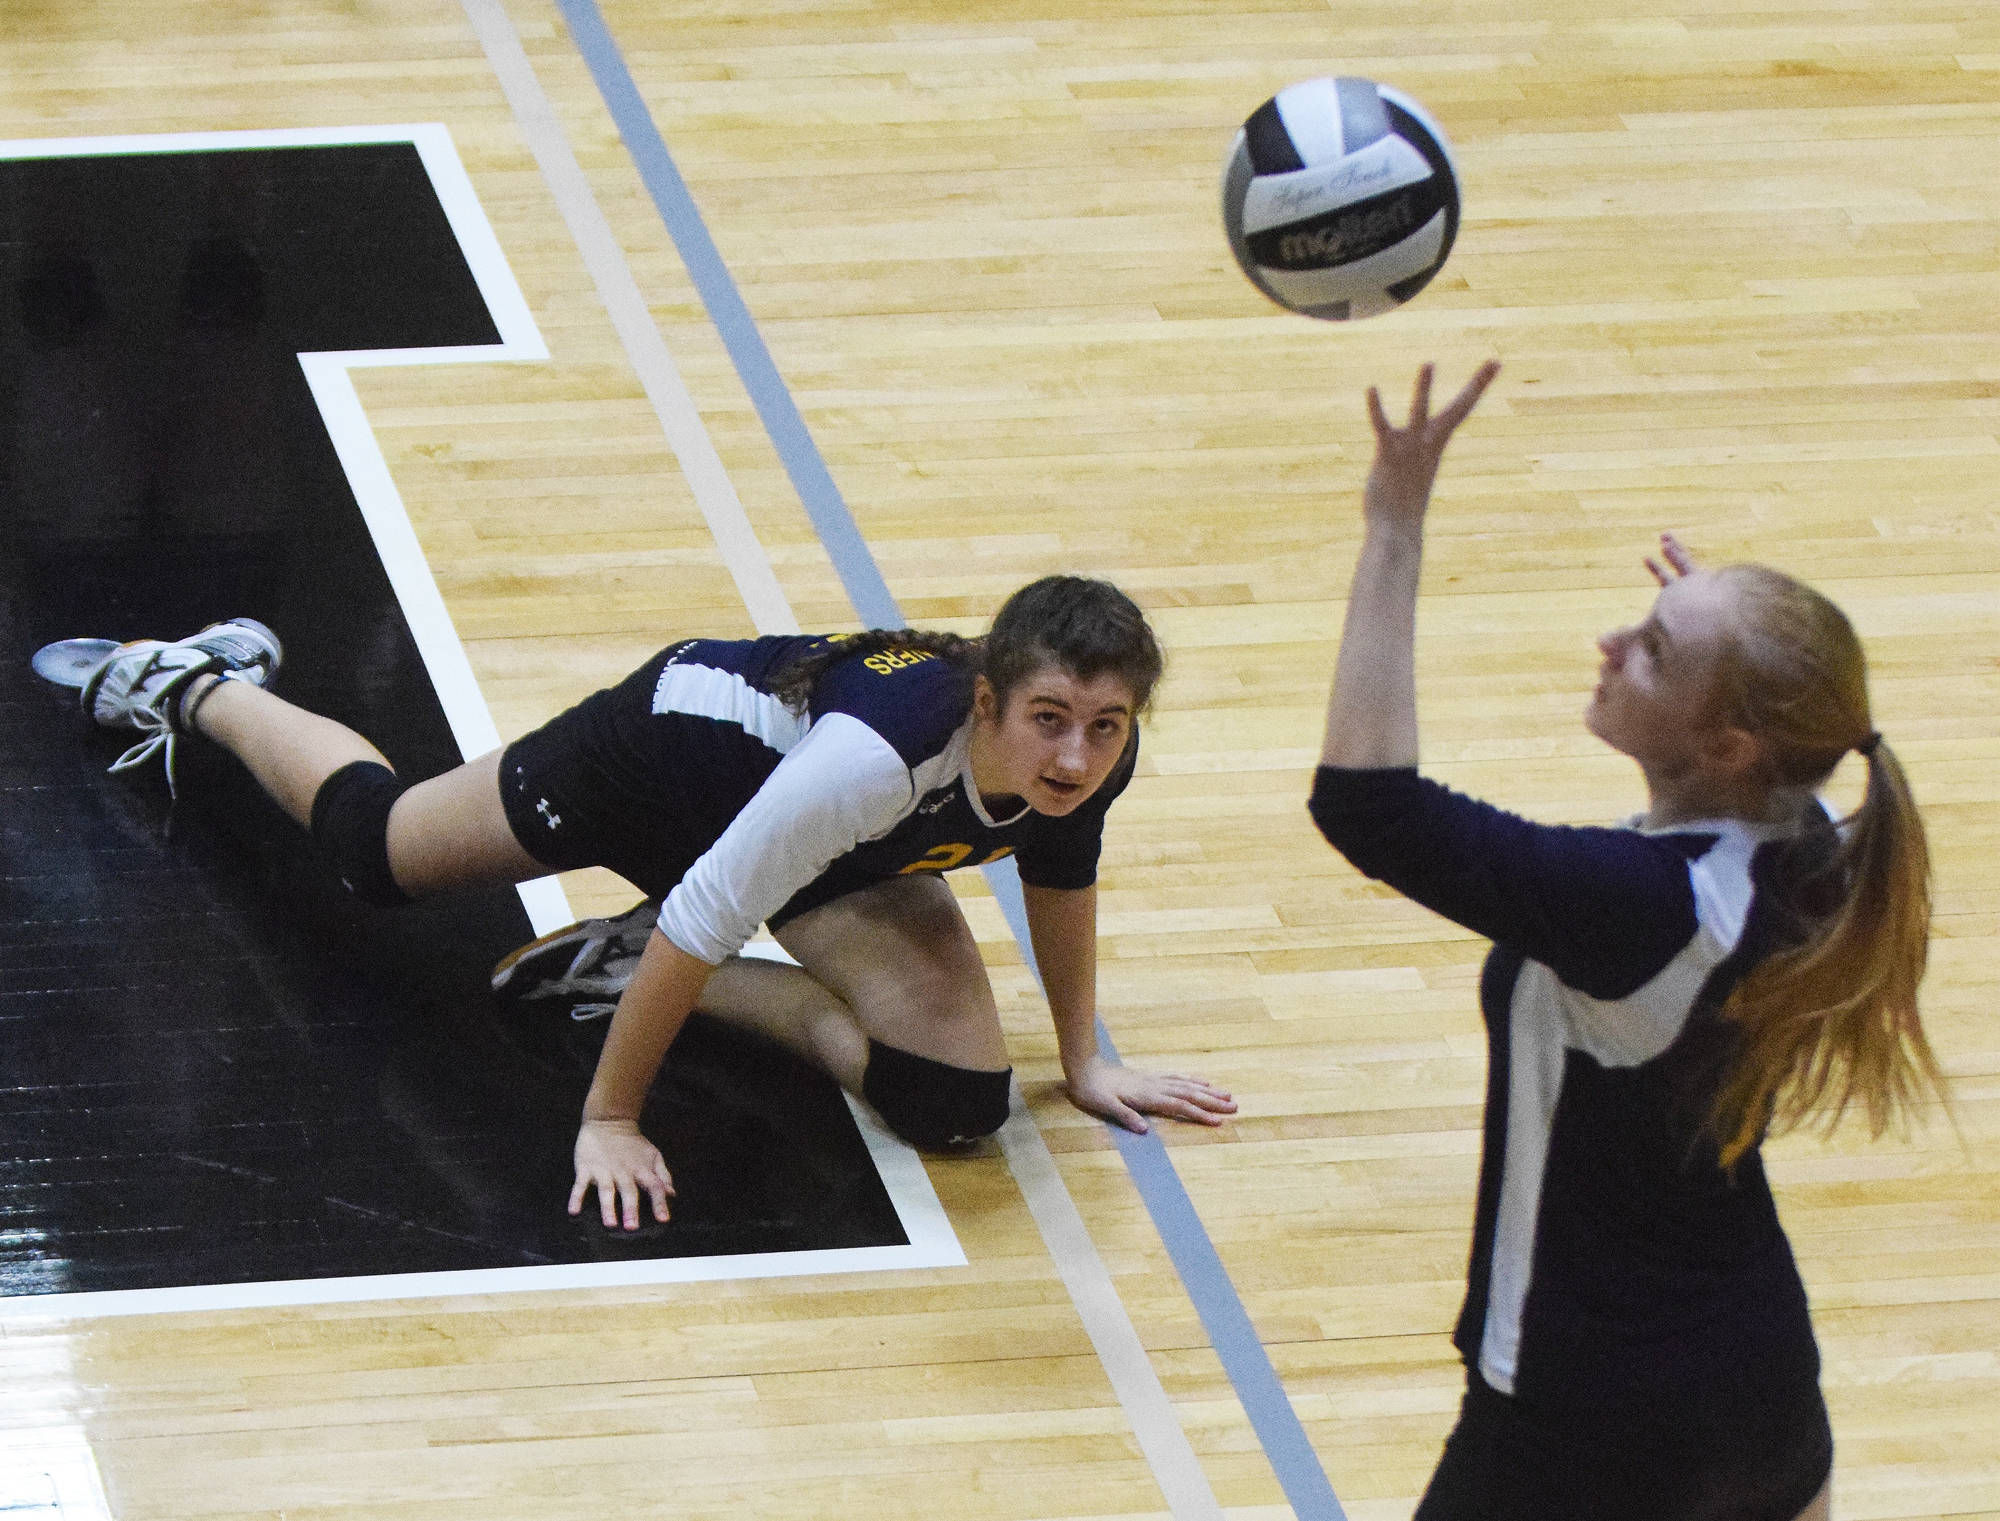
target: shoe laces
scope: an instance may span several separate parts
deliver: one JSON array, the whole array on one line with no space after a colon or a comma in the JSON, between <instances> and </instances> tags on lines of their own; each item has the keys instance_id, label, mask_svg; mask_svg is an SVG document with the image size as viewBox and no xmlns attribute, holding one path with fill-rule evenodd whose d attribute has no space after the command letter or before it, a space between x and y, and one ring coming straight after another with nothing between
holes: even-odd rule
<instances>
[{"instance_id":1,"label":"shoe laces","mask_svg":"<svg viewBox=\"0 0 2000 1521\"><path fill-rule=\"evenodd\" d=\"M613 931L602 935L593 935L584 942L563 975L550 984L546 996L559 997L567 994L620 992L629 981L639 957L623 945L619 934Z\"/></svg>"},{"instance_id":2,"label":"shoe laces","mask_svg":"<svg viewBox=\"0 0 2000 1521\"><path fill-rule=\"evenodd\" d=\"M163 752L170 797L177 801L175 762L178 737L165 711L170 698L160 703L133 703L126 717L130 725L141 732L142 738L126 750L106 769L111 775L140 768L155 755ZM140 688L160 664L160 650L149 655L149 666L133 684L134 689Z\"/></svg>"},{"instance_id":3,"label":"shoe laces","mask_svg":"<svg viewBox=\"0 0 2000 1521\"><path fill-rule=\"evenodd\" d=\"M108 773L115 774L137 769L158 753L164 752L166 776L170 797L177 801L175 766L177 735L169 728L163 726L127 749L107 769ZM145 724L135 724L143 729Z\"/></svg>"},{"instance_id":4,"label":"shoe laces","mask_svg":"<svg viewBox=\"0 0 2000 1521\"><path fill-rule=\"evenodd\" d=\"M182 709L185 693L174 693L157 704L133 704L126 720L144 736L120 755L107 769L108 774L117 774L143 767L156 754L163 754L170 799L177 802L175 764L179 734L166 714L168 707ZM225 670L214 673L218 682L234 678L236 671ZM191 681L203 673L197 669L194 675L183 679ZM157 663L160 651L150 658ZM142 675L137 686L147 678Z\"/></svg>"},{"instance_id":5,"label":"shoe laces","mask_svg":"<svg viewBox=\"0 0 2000 1521\"><path fill-rule=\"evenodd\" d=\"M636 912L615 918L584 921L576 927L582 936L570 961L561 973L531 986L526 992L515 995L529 1002L590 999L572 1006L571 1017L581 1022L610 1015L634 972L652 928L653 916L650 909L642 916ZM641 925L630 922L643 917Z\"/></svg>"}]
</instances>

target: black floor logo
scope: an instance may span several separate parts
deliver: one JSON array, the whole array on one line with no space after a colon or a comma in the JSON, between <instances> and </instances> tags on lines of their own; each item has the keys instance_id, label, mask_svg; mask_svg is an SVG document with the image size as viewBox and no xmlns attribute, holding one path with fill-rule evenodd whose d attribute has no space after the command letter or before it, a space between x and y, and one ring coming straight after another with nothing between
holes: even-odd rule
<instances>
[{"instance_id":1,"label":"black floor logo","mask_svg":"<svg viewBox=\"0 0 2000 1521\"><path fill-rule=\"evenodd\" d=\"M345 373L351 363L534 355L540 343L481 220L441 198L424 143L408 140L57 155L0 162L11 235L0 246L0 1096L0 1291L17 1295L186 1288L192 1304L316 1297L255 1287L292 1280L899 1245L906 1239L860 1134L831 1083L698 1027L663 1077L648 1124L673 1159L681 1194L673 1223L628 1243L564 1214L575 1114L603 1026L504 1019L485 993L491 962L533 932L518 897L502 891L385 912L354 904L231 762L204 746L183 746L179 803L169 807L163 780L103 775L122 738L89 730L68 694L29 675L29 653L55 638L177 637L223 617L250 615L278 629L287 647L280 692L369 733L408 776L447 769L491 727L464 665Z\"/></svg>"}]
</instances>

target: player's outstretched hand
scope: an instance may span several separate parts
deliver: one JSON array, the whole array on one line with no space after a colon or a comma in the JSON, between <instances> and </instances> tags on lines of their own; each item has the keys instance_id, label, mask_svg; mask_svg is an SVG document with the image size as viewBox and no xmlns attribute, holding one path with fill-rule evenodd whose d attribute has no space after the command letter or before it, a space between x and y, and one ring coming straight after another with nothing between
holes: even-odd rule
<instances>
[{"instance_id":1,"label":"player's outstretched hand","mask_svg":"<svg viewBox=\"0 0 2000 1521\"><path fill-rule=\"evenodd\" d=\"M1130 1068L1093 1055L1080 1073L1070 1076L1066 1084L1069 1097L1079 1108L1139 1134L1148 1132L1144 1114L1163 1116L1214 1126L1236 1112L1237 1105L1232 1096L1204 1079L1176 1074L1161 1074Z\"/></svg>"},{"instance_id":2,"label":"player's outstretched hand","mask_svg":"<svg viewBox=\"0 0 2000 1521\"><path fill-rule=\"evenodd\" d=\"M1697 567L1694 557L1672 532L1663 532L1660 536L1661 553L1657 560L1651 556L1645 557L1644 564L1656 582L1663 587L1682 576L1691 574Z\"/></svg>"},{"instance_id":3,"label":"player's outstretched hand","mask_svg":"<svg viewBox=\"0 0 2000 1521\"><path fill-rule=\"evenodd\" d=\"M1389 527L1420 528L1443 453L1457 427L1465 420L1500 370L1498 361L1487 361L1435 417L1429 411L1434 366L1428 362L1419 367L1409 422L1401 427L1389 422L1378 390L1371 386L1365 396L1377 447L1364 493L1364 514L1370 522Z\"/></svg>"},{"instance_id":4,"label":"player's outstretched hand","mask_svg":"<svg viewBox=\"0 0 2000 1521\"><path fill-rule=\"evenodd\" d=\"M572 1216L580 1214L588 1191L596 1189L603 1226L615 1229L621 1223L628 1232L639 1228L641 1195L649 1197L656 1220L664 1224L669 1216L667 1201L675 1192L663 1157L632 1120L585 1120L580 1127L574 1150L575 1182L567 1207Z\"/></svg>"}]
</instances>

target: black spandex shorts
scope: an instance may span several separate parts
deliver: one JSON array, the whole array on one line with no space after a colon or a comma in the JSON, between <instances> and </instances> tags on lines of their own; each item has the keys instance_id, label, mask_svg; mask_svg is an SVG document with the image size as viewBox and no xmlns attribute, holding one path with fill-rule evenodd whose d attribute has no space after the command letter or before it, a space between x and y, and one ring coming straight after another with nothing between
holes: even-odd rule
<instances>
[{"instance_id":1,"label":"black spandex shorts","mask_svg":"<svg viewBox=\"0 0 2000 1521\"><path fill-rule=\"evenodd\" d=\"M601 865L619 873L651 897L663 897L708 849L768 774L773 761L757 741L707 721L651 713L651 701L664 651L614 686L597 692L505 748L499 769L503 806L516 839L530 855L556 872Z\"/></svg>"},{"instance_id":2,"label":"black spandex shorts","mask_svg":"<svg viewBox=\"0 0 2000 1521\"><path fill-rule=\"evenodd\" d=\"M1790 1389L1721 1390L1700 1408L1642 1415L1538 1411L1488 1387L1475 1371L1470 1373L1460 1418L1412 1521L1793 1521L1818 1493L1832 1469L1832 1434L1817 1383Z\"/></svg>"},{"instance_id":3,"label":"black spandex shorts","mask_svg":"<svg viewBox=\"0 0 2000 1521\"><path fill-rule=\"evenodd\" d=\"M666 895L726 830L778 763L777 754L737 724L679 712L655 713L652 703L662 670L683 644L657 653L614 686L599 691L508 746L502 757L499 777L505 814L519 843L533 857L556 872L590 866L609 867L655 899Z\"/></svg>"}]
</instances>

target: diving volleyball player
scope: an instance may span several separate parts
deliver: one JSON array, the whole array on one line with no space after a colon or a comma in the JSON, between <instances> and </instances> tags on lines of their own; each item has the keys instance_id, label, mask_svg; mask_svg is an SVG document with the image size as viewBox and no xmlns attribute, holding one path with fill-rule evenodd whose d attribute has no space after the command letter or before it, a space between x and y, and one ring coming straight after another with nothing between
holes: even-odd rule
<instances>
[{"instance_id":1,"label":"diving volleyball player","mask_svg":"<svg viewBox=\"0 0 2000 1521\"><path fill-rule=\"evenodd\" d=\"M465 886L511 883L587 865L608 866L663 903L631 979L618 998L578 1128L571 1214L594 1189L604 1224L638 1228L643 1198L664 1221L673 1187L665 1160L637 1125L643 1100L673 1038L695 1008L763 1033L819 1065L914 1145L945 1146L994 1133L1008 1115L1010 1067L992 991L970 930L941 874L1013 855L1020 869L1033 945L1056 1025L1068 1096L1083 1109L1139 1130L1147 1113L1215 1124L1236 1108L1229 1094L1198 1078L1147 1073L1102 1059L1095 1041L1095 880L1104 813L1132 776L1141 720L1163 664L1141 610L1108 582L1058 575L1015 592L981 640L910 630L849 636L683 641L513 744L411 786L362 735L267 690L282 654L275 634L247 618L172 643L146 639L119 647L83 683L83 707L99 724L142 732L121 767L200 734L235 754L360 898L389 904ZM799 965L737 955L763 923Z\"/></svg>"}]
</instances>

